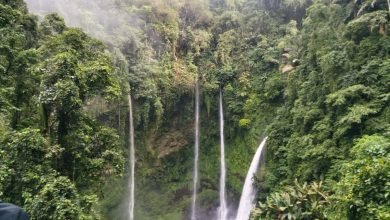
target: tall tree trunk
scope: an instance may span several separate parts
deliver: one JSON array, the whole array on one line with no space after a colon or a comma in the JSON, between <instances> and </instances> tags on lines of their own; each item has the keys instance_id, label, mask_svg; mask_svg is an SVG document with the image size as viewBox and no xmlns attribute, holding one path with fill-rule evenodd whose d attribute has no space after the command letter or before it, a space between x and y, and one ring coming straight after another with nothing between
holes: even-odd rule
<instances>
[{"instance_id":1,"label":"tall tree trunk","mask_svg":"<svg viewBox=\"0 0 390 220\"><path fill-rule=\"evenodd\" d=\"M73 184L75 181L76 167L75 168L76 162L74 157L73 159L73 165L72 174L72 178Z\"/></svg>"},{"instance_id":2,"label":"tall tree trunk","mask_svg":"<svg viewBox=\"0 0 390 220\"><path fill-rule=\"evenodd\" d=\"M390 14L390 0L387 0L389 12L389 16Z\"/></svg>"}]
</instances>

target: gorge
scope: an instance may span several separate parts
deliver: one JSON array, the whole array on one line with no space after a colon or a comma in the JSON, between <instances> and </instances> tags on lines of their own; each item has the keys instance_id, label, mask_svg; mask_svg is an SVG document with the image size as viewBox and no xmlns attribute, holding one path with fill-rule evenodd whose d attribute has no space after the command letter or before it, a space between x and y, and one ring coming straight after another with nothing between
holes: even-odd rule
<instances>
[{"instance_id":1,"label":"gorge","mask_svg":"<svg viewBox=\"0 0 390 220\"><path fill-rule=\"evenodd\" d=\"M390 68L389 5L387 0L194 0L0 0L0 200L16 204L24 209L32 220L110 219L115 220L213 220L282 219L288 217L296 219L390 219L389 157L390 147L389 132Z\"/></svg>"}]
</instances>

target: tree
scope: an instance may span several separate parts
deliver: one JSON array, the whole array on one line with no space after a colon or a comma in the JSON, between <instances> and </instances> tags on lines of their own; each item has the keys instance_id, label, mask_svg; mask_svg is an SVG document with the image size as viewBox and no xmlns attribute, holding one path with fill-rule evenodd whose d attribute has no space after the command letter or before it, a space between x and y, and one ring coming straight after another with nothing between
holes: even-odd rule
<instances>
[{"instance_id":1,"label":"tree","mask_svg":"<svg viewBox=\"0 0 390 220\"><path fill-rule=\"evenodd\" d=\"M0 158L2 158L0 181L0 192L3 194L2 197L19 205L23 205L28 197L35 194L39 188L38 186L45 176L53 172L51 168L52 163L54 163L61 153L62 149L57 146L50 146L45 138L41 135L39 130L35 129L24 129L24 130L7 134L1 145L0 152Z\"/></svg>"},{"instance_id":2,"label":"tree","mask_svg":"<svg viewBox=\"0 0 390 220\"><path fill-rule=\"evenodd\" d=\"M80 219L81 212L79 196L75 187L67 177L46 176L45 179L42 179L42 187L36 195L26 200L26 206L25 206L29 213L32 220L42 220L40 219L56 220Z\"/></svg>"},{"instance_id":3,"label":"tree","mask_svg":"<svg viewBox=\"0 0 390 220\"><path fill-rule=\"evenodd\" d=\"M331 211L335 218L362 219L386 219L390 217L389 213L390 209L389 197L390 193L390 187L388 184L390 181L390 166L389 162L390 150L390 141L389 137L380 135L372 135L368 136L364 136L356 141L354 146L351 150L353 160L343 162L340 166L340 171L341 179L334 187L336 194L332 197L335 202Z\"/></svg>"}]
</instances>

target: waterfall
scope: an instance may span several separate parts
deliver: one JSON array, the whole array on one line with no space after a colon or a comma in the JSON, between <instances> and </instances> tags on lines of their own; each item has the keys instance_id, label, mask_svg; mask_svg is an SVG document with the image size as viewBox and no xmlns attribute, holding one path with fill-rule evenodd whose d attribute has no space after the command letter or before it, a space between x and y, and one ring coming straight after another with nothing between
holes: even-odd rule
<instances>
[{"instance_id":1,"label":"waterfall","mask_svg":"<svg viewBox=\"0 0 390 220\"><path fill-rule=\"evenodd\" d=\"M223 105L223 101L222 88L220 88L219 110L220 122L220 165L220 190L219 188L220 202L219 212L218 214L219 220L226 220L228 212L227 214L226 195L226 174L225 153L224 132L224 126Z\"/></svg>"},{"instance_id":2,"label":"waterfall","mask_svg":"<svg viewBox=\"0 0 390 220\"><path fill-rule=\"evenodd\" d=\"M195 135L194 158L194 162L193 183L193 192L192 205L191 220L196 220L196 202L197 196L198 176L198 169L199 149L199 115L200 109L199 104L200 106L199 99L199 85L197 80L195 90Z\"/></svg>"},{"instance_id":3,"label":"waterfall","mask_svg":"<svg viewBox=\"0 0 390 220\"><path fill-rule=\"evenodd\" d=\"M129 210L128 208L129 214L129 220L134 220L134 202L135 174L134 176L135 170L135 157L134 136L134 129L133 120L132 103L131 96L129 93L128 97L129 111L129 141L130 151L129 162L130 166L129 172L130 170L129 185Z\"/></svg>"},{"instance_id":4,"label":"waterfall","mask_svg":"<svg viewBox=\"0 0 390 220\"><path fill-rule=\"evenodd\" d=\"M254 205L256 194L256 190L253 183L253 177L256 173L258 169L260 162L261 157L266 141L268 137L266 137L261 143L257 150L255 155L253 159L248 172L246 178L239 205L238 211L237 213L236 220L247 220L249 219L251 210L253 209L255 204Z\"/></svg>"}]
</instances>

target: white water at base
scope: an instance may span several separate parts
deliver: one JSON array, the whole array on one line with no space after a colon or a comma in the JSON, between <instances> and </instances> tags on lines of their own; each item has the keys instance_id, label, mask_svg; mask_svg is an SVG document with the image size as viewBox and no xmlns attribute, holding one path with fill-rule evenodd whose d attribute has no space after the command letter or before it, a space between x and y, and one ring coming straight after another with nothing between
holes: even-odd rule
<instances>
[{"instance_id":1,"label":"white water at base","mask_svg":"<svg viewBox=\"0 0 390 220\"><path fill-rule=\"evenodd\" d=\"M220 185L219 189L220 201L220 206L218 210L218 219L221 220L226 220L228 212L227 208L226 197L226 174L225 153L224 132L224 122L223 107L222 88L220 88L219 110L220 122L220 165L221 163L220 172Z\"/></svg>"},{"instance_id":2,"label":"white water at base","mask_svg":"<svg viewBox=\"0 0 390 220\"><path fill-rule=\"evenodd\" d=\"M258 148L250 166L249 170L247 174L238 209L236 217L236 220L247 220L249 219L251 210L254 208L255 204L256 190L254 186L253 178L257 171L260 164L260 161L263 150L268 137L265 137Z\"/></svg>"},{"instance_id":3,"label":"white water at base","mask_svg":"<svg viewBox=\"0 0 390 220\"><path fill-rule=\"evenodd\" d=\"M196 211L197 190L198 182L198 169L199 149L199 115L200 109L199 104L200 106L199 99L199 88L198 81L196 82L195 95L195 136L194 157L194 163L193 184L193 190L192 205L191 216L191 220L197 220Z\"/></svg>"},{"instance_id":4,"label":"white water at base","mask_svg":"<svg viewBox=\"0 0 390 220\"><path fill-rule=\"evenodd\" d=\"M134 175L135 169L135 157L134 136L134 132L133 117L132 106L132 102L130 94L128 95L129 115L129 142L130 148L129 161L130 167L129 172L130 170L129 189L129 206L128 208L129 220L134 220L134 205L135 199L134 200L135 177L135 173Z\"/></svg>"}]
</instances>

